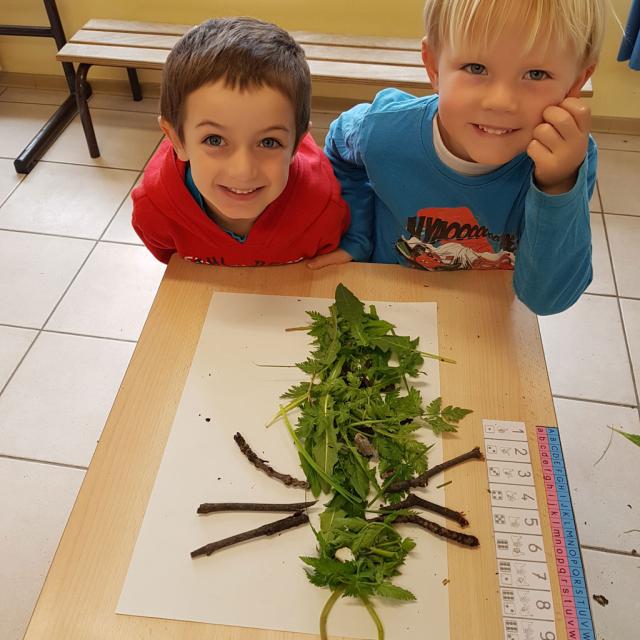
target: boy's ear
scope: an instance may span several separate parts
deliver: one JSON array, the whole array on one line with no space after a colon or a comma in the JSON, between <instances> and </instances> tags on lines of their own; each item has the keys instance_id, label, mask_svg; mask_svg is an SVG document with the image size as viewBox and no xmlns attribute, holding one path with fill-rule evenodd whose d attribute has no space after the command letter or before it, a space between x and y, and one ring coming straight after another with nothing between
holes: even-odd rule
<instances>
[{"instance_id":1,"label":"boy's ear","mask_svg":"<svg viewBox=\"0 0 640 640\"><path fill-rule=\"evenodd\" d=\"M579 98L581 90L586 81L591 77L597 65L593 64L582 71L582 72L578 77L575 82L571 87L566 97L574 97Z\"/></svg>"},{"instance_id":2,"label":"boy's ear","mask_svg":"<svg viewBox=\"0 0 640 640\"><path fill-rule=\"evenodd\" d=\"M428 43L425 36L422 40L422 45L421 47L423 64L426 70L432 85L434 91L438 92L438 81L439 77L438 72L438 63L437 56L433 48Z\"/></svg>"},{"instance_id":3,"label":"boy's ear","mask_svg":"<svg viewBox=\"0 0 640 640\"><path fill-rule=\"evenodd\" d=\"M171 142L174 148L176 154L181 161L188 162L188 156L178 134L170 123L166 119L159 115L158 119L158 123L165 135Z\"/></svg>"}]
</instances>

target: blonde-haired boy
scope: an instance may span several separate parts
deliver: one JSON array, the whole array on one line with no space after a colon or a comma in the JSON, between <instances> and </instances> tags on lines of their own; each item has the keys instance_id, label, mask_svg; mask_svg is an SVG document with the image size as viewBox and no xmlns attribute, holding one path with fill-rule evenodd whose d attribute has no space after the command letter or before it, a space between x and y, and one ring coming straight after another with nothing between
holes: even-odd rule
<instances>
[{"instance_id":1,"label":"blonde-haired boy","mask_svg":"<svg viewBox=\"0 0 640 640\"><path fill-rule=\"evenodd\" d=\"M589 203L595 182L597 150L589 134L590 110L579 97L581 88L593 72L601 45L604 16L601 0L426 0L422 57L436 94L420 99L391 88L379 93L372 104L358 105L332 123L325 147L351 209L352 222L337 251L311 261L312 268L354 259L390 263L407 261L430 270L514 268L514 288L518 297L538 315L563 311L577 300L592 279Z\"/></svg>"}]
</instances>

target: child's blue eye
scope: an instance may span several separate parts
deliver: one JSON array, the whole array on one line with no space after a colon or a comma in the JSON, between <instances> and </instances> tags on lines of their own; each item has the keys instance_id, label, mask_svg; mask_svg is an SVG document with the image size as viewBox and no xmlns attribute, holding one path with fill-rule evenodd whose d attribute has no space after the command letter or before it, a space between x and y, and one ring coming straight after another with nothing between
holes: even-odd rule
<instances>
[{"instance_id":1,"label":"child's blue eye","mask_svg":"<svg viewBox=\"0 0 640 640\"><path fill-rule=\"evenodd\" d=\"M205 144L210 146L217 147L222 146L224 143L223 138L219 135L213 134L215 135L210 135L205 138L204 141Z\"/></svg>"},{"instance_id":2,"label":"child's blue eye","mask_svg":"<svg viewBox=\"0 0 640 640\"><path fill-rule=\"evenodd\" d=\"M482 75L486 73L486 68L484 65L477 63L469 63L471 64L464 65L463 69L471 74L476 75Z\"/></svg>"},{"instance_id":3,"label":"child's blue eye","mask_svg":"<svg viewBox=\"0 0 640 640\"><path fill-rule=\"evenodd\" d=\"M546 71L540 70L530 70L525 74L528 79L536 81L542 80L550 77Z\"/></svg>"},{"instance_id":4,"label":"child's blue eye","mask_svg":"<svg viewBox=\"0 0 640 640\"><path fill-rule=\"evenodd\" d=\"M265 148L269 149L273 149L282 146L280 142L274 138L266 138L262 140L261 139L260 145Z\"/></svg>"}]
</instances>

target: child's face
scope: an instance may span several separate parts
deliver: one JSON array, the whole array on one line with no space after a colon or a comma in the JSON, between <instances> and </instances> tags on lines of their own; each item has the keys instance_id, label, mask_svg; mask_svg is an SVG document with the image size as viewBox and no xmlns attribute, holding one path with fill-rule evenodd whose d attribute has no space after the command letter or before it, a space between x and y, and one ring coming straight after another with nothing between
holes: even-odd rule
<instances>
[{"instance_id":1,"label":"child's face","mask_svg":"<svg viewBox=\"0 0 640 640\"><path fill-rule=\"evenodd\" d=\"M520 29L507 29L491 42L491 48L487 51L455 50L447 45L437 54L423 41L423 59L430 77L439 95L438 119L444 143L450 151L461 159L490 164L504 164L525 150L532 139L533 129L543 121L542 114L546 107L559 104L569 95L578 96L581 87L592 70L579 70L576 55L568 48L553 40L546 46L537 41L528 53L523 53L522 43L526 41L526 34Z\"/></svg>"},{"instance_id":2,"label":"child's face","mask_svg":"<svg viewBox=\"0 0 640 640\"><path fill-rule=\"evenodd\" d=\"M187 97L182 143L169 125L161 119L161 125L171 139L179 159L190 162L193 180L217 222L225 229L244 234L264 209L279 196L286 186L296 138L294 109L289 100L279 91L266 86L243 91L227 87L222 80L201 87Z\"/></svg>"}]
</instances>

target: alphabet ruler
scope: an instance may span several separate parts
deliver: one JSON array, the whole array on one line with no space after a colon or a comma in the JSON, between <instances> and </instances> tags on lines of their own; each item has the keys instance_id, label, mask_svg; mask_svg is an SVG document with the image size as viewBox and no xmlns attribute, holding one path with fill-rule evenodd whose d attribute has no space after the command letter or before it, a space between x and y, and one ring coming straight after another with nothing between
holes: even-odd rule
<instances>
[{"instance_id":1,"label":"alphabet ruler","mask_svg":"<svg viewBox=\"0 0 640 640\"><path fill-rule=\"evenodd\" d=\"M521 422L483 420L485 447L504 629L504 640L556 640L558 636L553 600L531 461L531 455L537 455L541 462L545 496L551 526L553 555L559 579L563 618L569 640L595 640L585 577L558 430L553 427L536 427L536 448L530 451L525 424Z\"/></svg>"}]
</instances>

